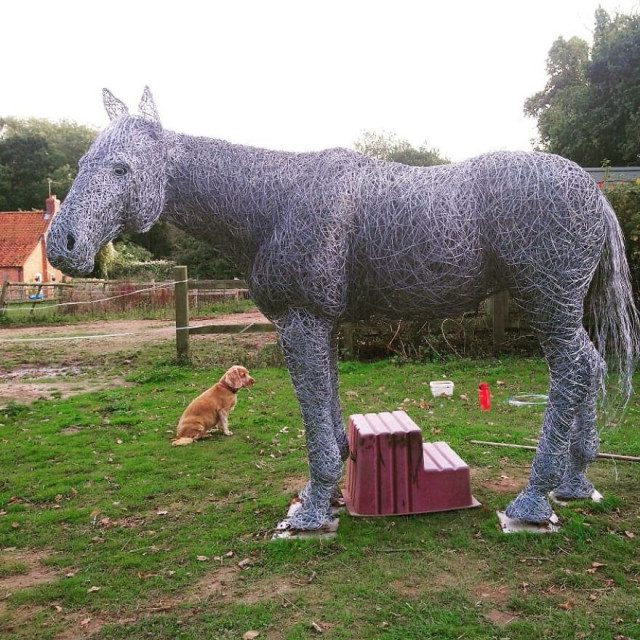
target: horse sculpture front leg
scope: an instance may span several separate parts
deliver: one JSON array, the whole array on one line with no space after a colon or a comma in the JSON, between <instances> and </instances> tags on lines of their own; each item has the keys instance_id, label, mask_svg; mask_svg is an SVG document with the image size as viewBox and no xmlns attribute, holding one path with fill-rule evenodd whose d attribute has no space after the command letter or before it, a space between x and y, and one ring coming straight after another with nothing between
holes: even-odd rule
<instances>
[{"instance_id":1,"label":"horse sculpture front leg","mask_svg":"<svg viewBox=\"0 0 640 640\"><path fill-rule=\"evenodd\" d=\"M281 345L300 406L306 431L308 457L311 480L305 489L302 506L290 519L288 523L292 529L309 530L318 529L332 522L331 499L335 491L342 472L341 452L335 435L334 396L338 392L334 387L334 377L332 373L330 346L334 322L325 318L319 317L303 309L292 309L274 321L278 330Z\"/></svg>"}]
</instances>

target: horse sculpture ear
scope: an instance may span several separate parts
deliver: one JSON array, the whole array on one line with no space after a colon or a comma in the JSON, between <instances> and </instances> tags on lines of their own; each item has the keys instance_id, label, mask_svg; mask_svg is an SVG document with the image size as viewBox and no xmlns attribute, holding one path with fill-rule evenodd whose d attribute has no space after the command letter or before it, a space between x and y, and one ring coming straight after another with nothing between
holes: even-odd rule
<instances>
[{"instance_id":1,"label":"horse sculpture ear","mask_svg":"<svg viewBox=\"0 0 640 640\"><path fill-rule=\"evenodd\" d=\"M102 92L103 94L103 102L108 115L112 121L123 115L128 115L128 109L124 103L113 95L108 89L104 88Z\"/></svg>"},{"instance_id":2,"label":"horse sculpture ear","mask_svg":"<svg viewBox=\"0 0 640 640\"><path fill-rule=\"evenodd\" d=\"M148 86L145 86L143 94L138 108L141 115L146 119L156 123L160 125L160 120L154 99Z\"/></svg>"}]
</instances>

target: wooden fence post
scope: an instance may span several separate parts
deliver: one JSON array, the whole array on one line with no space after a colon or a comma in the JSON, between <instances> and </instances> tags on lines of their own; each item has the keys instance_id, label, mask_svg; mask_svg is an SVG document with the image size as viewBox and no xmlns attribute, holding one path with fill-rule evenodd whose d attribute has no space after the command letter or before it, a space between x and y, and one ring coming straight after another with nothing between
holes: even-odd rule
<instances>
[{"instance_id":1,"label":"wooden fence post","mask_svg":"<svg viewBox=\"0 0 640 640\"><path fill-rule=\"evenodd\" d=\"M488 311L492 322L493 338L493 346L496 353L500 351L504 342L506 325L507 325L509 309L509 292L505 290L495 294L488 300Z\"/></svg>"},{"instance_id":2,"label":"wooden fence post","mask_svg":"<svg viewBox=\"0 0 640 640\"><path fill-rule=\"evenodd\" d=\"M343 335L344 343L344 359L349 360L355 359L354 331L354 325L351 323L346 323L341 326L341 330Z\"/></svg>"},{"instance_id":3,"label":"wooden fence post","mask_svg":"<svg viewBox=\"0 0 640 640\"><path fill-rule=\"evenodd\" d=\"M0 292L0 314L4 313L5 298L6 298L8 292L9 286L9 282L8 278L4 280L1 291Z\"/></svg>"},{"instance_id":4,"label":"wooden fence post","mask_svg":"<svg viewBox=\"0 0 640 640\"><path fill-rule=\"evenodd\" d=\"M177 358L179 362L189 362L189 312L188 289L188 275L186 266L176 266L174 269L174 287L175 309Z\"/></svg>"}]
</instances>

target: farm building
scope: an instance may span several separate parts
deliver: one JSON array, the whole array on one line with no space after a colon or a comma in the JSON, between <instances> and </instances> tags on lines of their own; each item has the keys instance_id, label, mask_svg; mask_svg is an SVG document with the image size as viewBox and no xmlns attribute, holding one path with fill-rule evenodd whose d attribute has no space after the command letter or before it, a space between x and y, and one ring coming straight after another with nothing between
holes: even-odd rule
<instances>
[{"instance_id":1,"label":"farm building","mask_svg":"<svg viewBox=\"0 0 640 640\"><path fill-rule=\"evenodd\" d=\"M46 255L46 236L52 220L60 206L60 202L55 195L51 195L46 200L44 211L21 212L0 212L0 282L7 280L18 282L32 282L38 280L45 282L54 279L59 281L62 275L60 271L52 266L49 262Z\"/></svg>"}]
</instances>

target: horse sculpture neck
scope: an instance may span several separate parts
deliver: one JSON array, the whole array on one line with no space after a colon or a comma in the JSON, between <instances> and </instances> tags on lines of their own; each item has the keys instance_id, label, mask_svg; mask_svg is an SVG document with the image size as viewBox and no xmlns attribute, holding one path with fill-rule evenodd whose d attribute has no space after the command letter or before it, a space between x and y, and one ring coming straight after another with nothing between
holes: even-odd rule
<instances>
[{"instance_id":1,"label":"horse sculpture neck","mask_svg":"<svg viewBox=\"0 0 640 640\"><path fill-rule=\"evenodd\" d=\"M311 155L268 150L232 144L226 141L165 132L167 153L167 184L165 194L164 216L186 232L204 239L233 259L245 270L250 265L259 245L272 231L280 216L295 175L299 158Z\"/></svg>"}]
</instances>

